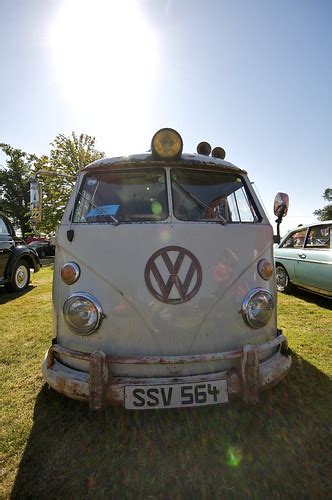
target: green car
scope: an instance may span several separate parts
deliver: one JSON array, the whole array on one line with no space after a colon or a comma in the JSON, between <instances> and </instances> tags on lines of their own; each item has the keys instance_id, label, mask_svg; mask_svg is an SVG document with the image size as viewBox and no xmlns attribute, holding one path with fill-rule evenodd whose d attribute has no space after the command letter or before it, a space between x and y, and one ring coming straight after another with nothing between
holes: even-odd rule
<instances>
[{"instance_id":1,"label":"green car","mask_svg":"<svg viewBox=\"0 0 332 500\"><path fill-rule=\"evenodd\" d=\"M303 226L299 226L286 235L275 250L276 279L278 291L283 292L290 292L294 286L299 287L324 296L332 297L332 220Z\"/></svg>"}]
</instances>

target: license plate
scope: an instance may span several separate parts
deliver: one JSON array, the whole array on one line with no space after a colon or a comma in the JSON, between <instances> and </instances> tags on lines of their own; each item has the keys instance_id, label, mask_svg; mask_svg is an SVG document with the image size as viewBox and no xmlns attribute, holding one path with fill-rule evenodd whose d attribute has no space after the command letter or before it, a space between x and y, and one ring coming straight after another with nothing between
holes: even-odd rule
<instances>
[{"instance_id":1,"label":"license plate","mask_svg":"<svg viewBox=\"0 0 332 500\"><path fill-rule=\"evenodd\" d=\"M188 384L154 385L147 386L131 385L125 386L125 408L130 409L148 409L169 408L184 407L201 406L228 402L227 380L214 380L209 382L205 382Z\"/></svg>"}]
</instances>

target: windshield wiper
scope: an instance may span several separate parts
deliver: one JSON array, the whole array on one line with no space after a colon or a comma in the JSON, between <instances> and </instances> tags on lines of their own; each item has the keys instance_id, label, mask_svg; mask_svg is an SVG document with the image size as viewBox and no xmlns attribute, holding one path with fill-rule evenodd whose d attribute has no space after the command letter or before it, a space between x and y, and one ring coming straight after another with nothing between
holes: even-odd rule
<instances>
[{"instance_id":1,"label":"windshield wiper","mask_svg":"<svg viewBox=\"0 0 332 500\"><path fill-rule=\"evenodd\" d=\"M192 200L201 208L205 211L210 208L210 206L206 204L201 200L194 195L183 187L179 182L172 178L172 183L174 183L188 198ZM219 220L223 225L227 224L227 220L220 214L220 210L218 205L213 211L217 216Z\"/></svg>"},{"instance_id":2,"label":"windshield wiper","mask_svg":"<svg viewBox=\"0 0 332 500\"><path fill-rule=\"evenodd\" d=\"M105 217L106 221L110 221L111 220L115 225L119 225L119 222L117 218L110 214L100 214L101 217ZM78 192L78 193L83 199L89 203L90 207L95 208L99 208L99 207L95 205L92 201L87 199L81 192ZM99 215L95 216L98 217L98 216Z\"/></svg>"}]
</instances>

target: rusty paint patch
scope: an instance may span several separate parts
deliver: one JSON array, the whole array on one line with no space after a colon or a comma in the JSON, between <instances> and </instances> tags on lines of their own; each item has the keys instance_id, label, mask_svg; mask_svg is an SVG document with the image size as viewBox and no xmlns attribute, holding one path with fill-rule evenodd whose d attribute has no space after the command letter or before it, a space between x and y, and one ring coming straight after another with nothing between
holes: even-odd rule
<instances>
[{"instance_id":1,"label":"rusty paint patch","mask_svg":"<svg viewBox=\"0 0 332 500\"><path fill-rule=\"evenodd\" d=\"M98 410L102 409L105 405L105 395L106 389L108 382L108 370L105 353L101 351L96 351L90 356L89 367L89 403L90 409L94 410Z\"/></svg>"},{"instance_id":2,"label":"rusty paint patch","mask_svg":"<svg viewBox=\"0 0 332 500\"><path fill-rule=\"evenodd\" d=\"M243 349L243 355L241 359L241 367L243 386L243 398L245 402L250 403L257 403L259 400L259 382L258 378L259 372L259 367L258 350L256 346L246 345Z\"/></svg>"}]
</instances>

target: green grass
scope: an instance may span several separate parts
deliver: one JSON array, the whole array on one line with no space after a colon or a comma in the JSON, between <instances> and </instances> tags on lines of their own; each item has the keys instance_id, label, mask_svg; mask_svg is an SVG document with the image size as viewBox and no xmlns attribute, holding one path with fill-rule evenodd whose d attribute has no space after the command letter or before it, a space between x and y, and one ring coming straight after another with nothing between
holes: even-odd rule
<instances>
[{"instance_id":1,"label":"green grass","mask_svg":"<svg viewBox=\"0 0 332 500\"><path fill-rule=\"evenodd\" d=\"M2 435L3 466L2 471L2 498L160 498L324 498L331 497L328 472L331 465L329 423L331 419L331 356L332 314L329 301L303 293L279 296L279 325L287 336L293 352L293 366L285 380L263 396L257 406L246 406L240 401L229 405L191 409L133 412L110 408L102 415L91 417L87 405L66 398L49 389L43 382L40 372L41 361L51 339L51 267L45 267L33 279L33 287L25 294L13 296L0 289Z\"/></svg>"}]
</instances>

